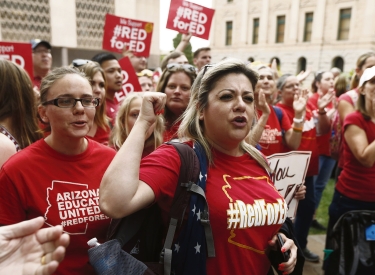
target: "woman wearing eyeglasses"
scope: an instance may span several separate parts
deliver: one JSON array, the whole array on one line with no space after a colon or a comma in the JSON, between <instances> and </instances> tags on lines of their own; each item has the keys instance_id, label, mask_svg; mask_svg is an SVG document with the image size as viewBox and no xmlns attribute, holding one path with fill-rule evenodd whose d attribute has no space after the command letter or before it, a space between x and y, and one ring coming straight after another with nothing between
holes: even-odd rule
<instances>
[{"instance_id":1,"label":"woman wearing eyeglasses","mask_svg":"<svg viewBox=\"0 0 375 275\"><path fill-rule=\"evenodd\" d=\"M100 102L96 109L93 125L88 133L87 137L105 145L109 145L109 138L111 130L109 124L109 119L106 115L106 109L105 92L106 82L105 75L103 70L98 63L93 61L89 61L84 65L79 67L79 70L85 73L90 80L93 91L94 97L99 98Z\"/></svg>"},{"instance_id":2,"label":"woman wearing eyeglasses","mask_svg":"<svg viewBox=\"0 0 375 275\"><path fill-rule=\"evenodd\" d=\"M194 83L190 100L179 129L179 137L187 141L196 151L200 157L201 173L198 183L206 186L205 194L209 207L209 215L216 255L207 258L205 235L203 225L208 221L203 216L204 209L199 205L190 205L186 212L189 221L198 223L192 226L192 232L202 233L185 235L173 244L172 270L177 274L253 274L266 275L271 267L267 254L269 246L276 248L275 242L277 233L282 231L282 225L286 218L287 204L272 184L269 174L270 168L260 152L245 141L255 116L254 91L257 80L257 74L240 61L235 59L227 59L212 66L203 68ZM129 136L109 166L103 178L100 189L100 208L111 217L119 218L133 213L155 202L160 206L163 215L167 216L170 210L180 171L180 158L173 146L166 144L161 145L151 154L141 160L147 131L157 118L157 113L162 109L167 97L159 93L148 93L143 99L141 112ZM278 268L283 274L291 274L296 264L296 245L285 236L288 232L283 231L282 237L285 242L282 249L291 252L288 261L280 261ZM192 240L184 245L183 240ZM194 241L198 235L203 237Z\"/></svg>"},{"instance_id":3,"label":"woman wearing eyeglasses","mask_svg":"<svg viewBox=\"0 0 375 275\"><path fill-rule=\"evenodd\" d=\"M43 79L41 87L41 103L38 108L39 115L42 120L50 125L51 133L47 137L36 142L11 158L2 168L0 172L0 225L7 225L12 224L40 216L44 216L46 226L62 225L64 231L71 235L71 242L66 252L66 257L55 274L93 274L93 269L88 265L87 246L87 241L94 237L104 240L109 220L99 209L99 185L103 174L115 154L114 150L84 137L88 134L93 124L96 108L100 101L93 97L93 92L89 81L83 73L68 67L62 67L54 70ZM52 260L47 256L46 263Z\"/></svg>"},{"instance_id":4,"label":"woman wearing eyeglasses","mask_svg":"<svg viewBox=\"0 0 375 275\"><path fill-rule=\"evenodd\" d=\"M167 97L164 114L166 129L164 133L164 142L176 138L177 138L177 131L180 124L179 118L187 108L190 97L191 87L196 77L196 71L195 67L189 64L182 64L172 63L167 65L161 76L155 91L165 93Z\"/></svg>"}]
</instances>

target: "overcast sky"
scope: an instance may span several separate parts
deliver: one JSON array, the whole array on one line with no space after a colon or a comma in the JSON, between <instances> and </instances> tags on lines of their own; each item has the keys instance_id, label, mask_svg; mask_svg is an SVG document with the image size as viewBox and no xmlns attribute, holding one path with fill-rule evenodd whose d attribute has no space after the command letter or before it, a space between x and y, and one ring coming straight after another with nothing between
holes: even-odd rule
<instances>
[{"instance_id":1,"label":"overcast sky","mask_svg":"<svg viewBox=\"0 0 375 275\"><path fill-rule=\"evenodd\" d=\"M170 3L171 0L160 0L160 47L161 51L168 51L173 50L173 38L177 35L177 31L166 29L166 24L169 11ZM193 37L190 41L192 45L192 50L194 51L200 47L204 47L209 45L209 41L195 37ZM207 7L212 8L212 0L188 0L191 2Z\"/></svg>"}]
</instances>

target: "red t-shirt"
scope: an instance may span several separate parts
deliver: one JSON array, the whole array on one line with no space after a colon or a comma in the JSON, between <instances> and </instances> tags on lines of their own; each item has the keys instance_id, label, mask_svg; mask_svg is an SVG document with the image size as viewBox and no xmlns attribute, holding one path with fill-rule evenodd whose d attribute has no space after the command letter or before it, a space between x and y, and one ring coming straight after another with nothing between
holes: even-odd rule
<instances>
[{"instance_id":1,"label":"red t-shirt","mask_svg":"<svg viewBox=\"0 0 375 275\"><path fill-rule=\"evenodd\" d=\"M276 113L271 105L269 105L271 111L268 119L261 136L259 143L262 153L267 156L277 153L285 152L285 146L283 143L283 136L282 131L287 132L291 127L291 123L288 117L282 109L283 114L281 122L281 126L278 118ZM258 116L261 116L262 112L258 110Z\"/></svg>"},{"instance_id":2,"label":"red t-shirt","mask_svg":"<svg viewBox=\"0 0 375 275\"><path fill-rule=\"evenodd\" d=\"M106 98L106 114L109 118L112 125L114 125L117 113L119 108L119 104L113 100Z\"/></svg>"},{"instance_id":3,"label":"red t-shirt","mask_svg":"<svg viewBox=\"0 0 375 275\"><path fill-rule=\"evenodd\" d=\"M323 155L330 156L330 139L332 134L330 130L329 132L323 135L317 136L318 147L318 151L319 155ZM308 102L312 105L309 105L313 108L310 110L315 111L319 108L317 103L319 98L319 94L318 93L314 93L308 100ZM331 101L327 106L325 110L329 110L333 108L333 105Z\"/></svg>"},{"instance_id":4,"label":"red t-shirt","mask_svg":"<svg viewBox=\"0 0 375 275\"><path fill-rule=\"evenodd\" d=\"M35 86L39 89L40 89L42 78L38 76L36 76L35 78L34 76L32 83L33 81L33 87L35 87Z\"/></svg>"},{"instance_id":5,"label":"red t-shirt","mask_svg":"<svg viewBox=\"0 0 375 275\"><path fill-rule=\"evenodd\" d=\"M344 195L350 198L357 200L371 202L375 202L375 188L374 184L375 180L375 165L369 168L362 165L354 156L344 138L343 143L344 162L343 169L338 179L336 186L337 190ZM355 112L348 114L344 121L344 133L349 125L355 125L364 130L369 144L375 140L375 124L370 120L365 120L359 111L355 111Z\"/></svg>"},{"instance_id":6,"label":"red t-shirt","mask_svg":"<svg viewBox=\"0 0 375 275\"><path fill-rule=\"evenodd\" d=\"M105 241L106 234L110 219L99 210L99 186L105 171L115 154L114 150L88 139L88 146L84 153L73 156L63 155L52 149L45 141L41 139L10 158L2 167L0 171L0 224L6 225L15 223L41 216L45 219L45 227L58 225L62 225L64 231L70 234L70 243L67 248L65 257L54 274L78 275L87 274L94 274L94 270L88 262L88 248L87 241L95 237L101 242Z\"/></svg>"},{"instance_id":7,"label":"red t-shirt","mask_svg":"<svg viewBox=\"0 0 375 275\"><path fill-rule=\"evenodd\" d=\"M304 123L300 146L297 150L300 151L311 151L311 158L309 164L308 170L306 175L307 177L319 174L318 173L319 167L319 157L317 148L316 131L313 114L312 115L311 107L308 103L306 107L305 121ZM290 120L293 121L294 115L294 108L281 103L276 104L284 110ZM291 150L287 150L287 152Z\"/></svg>"},{"instance_id":8,"label":"red t-shirt","mask_svg":"<svg viewBox=\"0 0 375 275\"><path fill-rule=\"evenodd\" d=\"M167 129L168 128L166 128L163 134L163 141L166 142L170 141L170 140L178 138L177 133L178 130L181 123L181 121L179 121L171 125L173 126Z\"/></svg>"},{"instance_id":9,"label":"red t-shirt","mask_svg":"<svg viewBox=\"0 0 375 275\"><path fill-rule=\"evenodd\" d=\"M101 127L97 127L97 130L94 136L93 137L89 136L85 136L88 138L96 141L104 145L108 146L109 144L109 139L110 133L111 131L109 127L106 127L106 130Z\"/></svg>"},{"instance_id":10,"label":"red t-shirt","mask_svg":"<svg viewBox=\"0 0 375 275\"><path fill-rule=\"evenodd\" d=\"M279 229L286 217L287 206L282 196L278 193L265 170L252 158L247 153L239 157L235 157L213 150L214 165L209 167L207 176L206 191L206 196L209 206L211 224L212 228L216 254L216 258L207 258L207 274L267 274L270 264L265 252L268 242ZM165 225L167 222L167 217L171 205L179 175L180 163L179 155L173 146L164 144L148 156L142 159L140 171L140 180L146 182L154 191L156 200L162 209ZM228 213L232 209L239 209L238 215L233 218L237 221L229 221L233 217ZM189 214L196 215L191 210Z\"/></svg>"}]
</instances>

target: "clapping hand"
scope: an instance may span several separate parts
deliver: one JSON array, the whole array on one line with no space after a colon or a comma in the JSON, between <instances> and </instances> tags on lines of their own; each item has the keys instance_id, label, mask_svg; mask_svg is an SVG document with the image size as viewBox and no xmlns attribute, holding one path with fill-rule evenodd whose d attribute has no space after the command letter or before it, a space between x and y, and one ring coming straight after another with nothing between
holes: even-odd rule
<instances>
[{"instance_id":1,"label":"clapping hand","mask_svg":"<svg viewBox=\"0 0 375 275\"><path fill-rule=\"evenodd\" d=\"M323 109L333 100L335 96L335 92L334 89L330 89L326 94L319 98L317 103L318 107L319 110Z\"/></svg>"},{"instance_id":2,"label":"clapping hand","mask_svg":"<svg viewBox=\"0 0 375 275\"><path fill-rule=\"evenodd\" d=\"M308 98L309 91L306 89L304 89L298 93L297 94L296 92L294 96L293 107L296 117L303 117L306 111L306 106ZM298 115L301 114L300 116Z\"/></svg>"}]
</instances>

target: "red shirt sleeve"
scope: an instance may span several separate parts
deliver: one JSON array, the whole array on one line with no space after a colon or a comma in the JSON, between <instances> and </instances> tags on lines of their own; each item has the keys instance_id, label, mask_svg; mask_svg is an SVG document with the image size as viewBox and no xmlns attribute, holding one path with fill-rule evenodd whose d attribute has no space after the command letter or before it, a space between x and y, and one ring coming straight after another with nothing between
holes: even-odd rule
<instances>
[{"instance_id":1,"label":"red shirt sleeve","mask_svg":"<svg viewBox=\"0 0 375 275\"><path fill-rule=\"evenodd\" d=\"M140 172L139 179L144 182L148 184L153 190L155 195L155 200L158 201L166 196L172 198L173 198L176 187L176 184L178 181L180 165L180 158L178 153L172 145L167 145L162 145L156 150L146 157L142 159L140 168Z\"/></svg>"}]
</instances>

